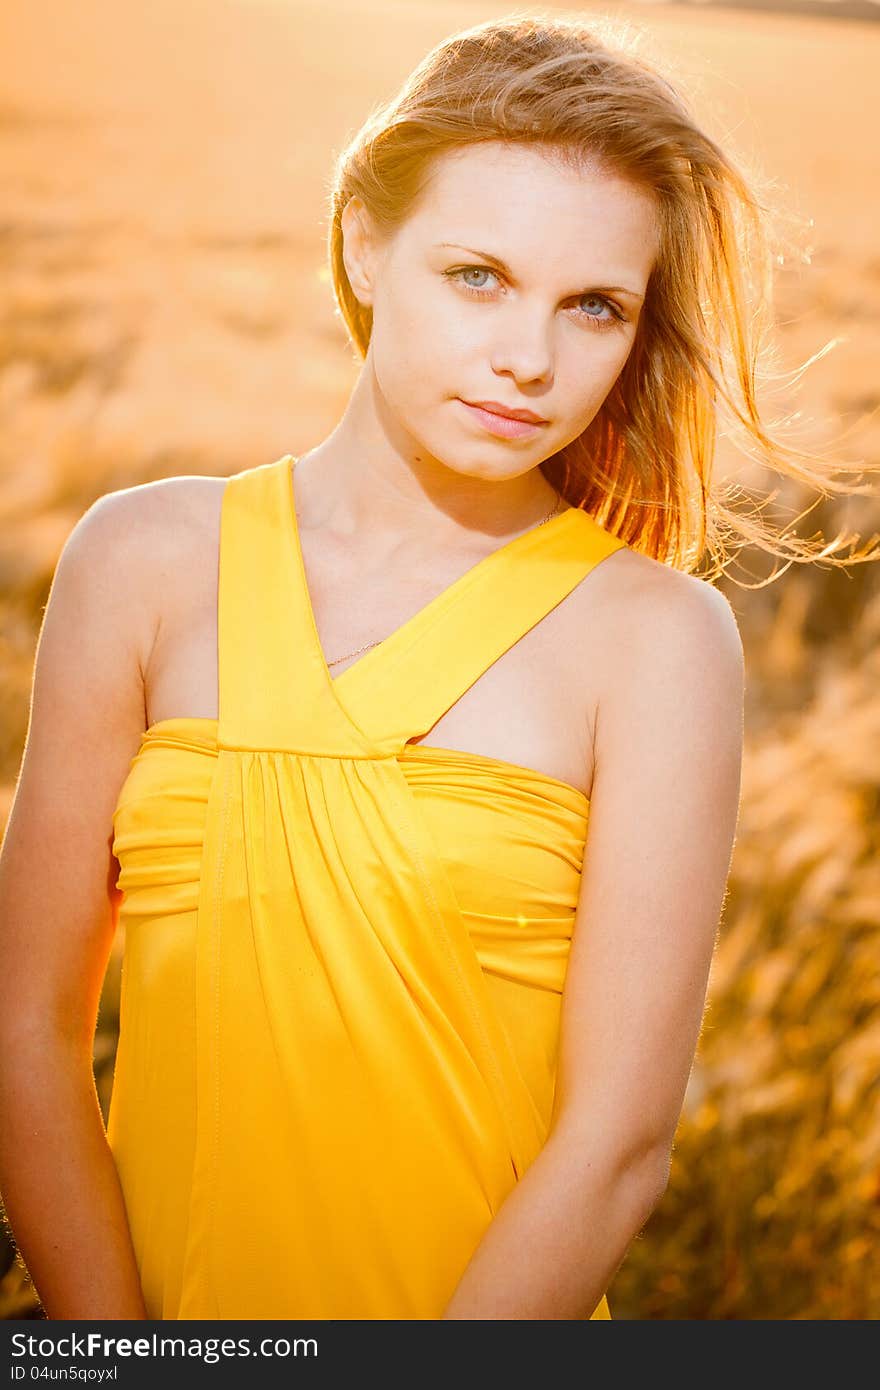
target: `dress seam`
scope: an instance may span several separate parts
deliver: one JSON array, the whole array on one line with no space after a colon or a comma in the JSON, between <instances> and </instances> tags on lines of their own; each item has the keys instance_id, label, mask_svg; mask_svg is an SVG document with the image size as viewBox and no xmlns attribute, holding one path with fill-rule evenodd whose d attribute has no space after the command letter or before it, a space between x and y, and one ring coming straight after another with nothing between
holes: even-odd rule
<instances>
[{"instance_id":1,"label":"dress seam","mask_svg":"<svg viewBox=\"0 0 880 1390\"><path fill-rule=\"evenodd\" d=\"M217 1158L219 1149L220 1109L220 971L222 922L222 898L231 803L231 788L232 760L224 760L228 763L224 773L221 808L222 826L218 847L218 859L212 908L212 921L214 940L211 981L214 1053L213 1061L212 1128L209 1162L209 1191L206 1238L208 1242L210 1266L212 1273L212 1294L216 1303L214 1260L214 1244Z\"/></svg>"}]
</instances>

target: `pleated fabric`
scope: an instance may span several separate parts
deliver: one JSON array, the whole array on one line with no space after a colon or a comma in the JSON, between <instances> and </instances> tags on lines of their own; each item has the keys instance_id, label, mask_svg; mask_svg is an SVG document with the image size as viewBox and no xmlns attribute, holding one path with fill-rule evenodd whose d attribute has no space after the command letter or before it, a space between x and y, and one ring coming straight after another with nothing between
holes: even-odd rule
<instances>
[{"instance_id":1,"label":"pleated fabric","mask_svg":"<svg viewBox=\"0 0 880 1390\"><path fill-rule=\"evenodd\" d=\"M582 870L590 803L577 787L517 764L417 743L470 686L622 542L574 507L490 553L394 633L333 679L324 660L310 601L296 523L292 455L230 476L222 503L218 603L219 719L173 717L146 730L112 816L124 945L119 1042L108 1123L149 1314L159 1319L439 1319L492 1218L546 1140L554 1093L561 998ZM591 1317L611 1317L604 1296Z\"/></svg>"}]
</instances>

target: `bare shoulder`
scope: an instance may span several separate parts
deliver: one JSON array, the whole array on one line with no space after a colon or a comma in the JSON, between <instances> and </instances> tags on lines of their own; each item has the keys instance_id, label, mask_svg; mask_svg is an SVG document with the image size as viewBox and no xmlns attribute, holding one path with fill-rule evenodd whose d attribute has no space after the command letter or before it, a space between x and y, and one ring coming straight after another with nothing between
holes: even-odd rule
<instances>
[{"instance_id":1,"label":"bare shoulder","mask_svg":"<svg viewBox=\"0 0 880 1390\"><path fill-rule=\"evenodd\" d=\"M154 553L154 546L173 548L218 523L223 490L228 479L218 476L181 475L130 486L103 494L92 505L86 515L94 518L93 526L108 535L117 534L138 552Z\"/></svg>"},{"instance_id":2,"label":"bare shoulder","mask_svg":"<svg viewBox=\"0 0 880 1390\"><path fill-rule=\"evenodd\" d=\"M708 975L735 842L741 786L743 659L738 626L728 601L714 586L626 548L607 556L595 571L595 622L601 633L594 771L581 887L562 1012L554 1128L582 1148L582 1134L594 1131L597 1112L629 1167L635 1161L660 1174L660 1191L668 1176L668 1160L700 1032Z\"/></svg>"},{"instance_id":3,"label":"bare shoulder","mask_svg":"<svg viewBox=\"0 0 880 1390\"><path fill-rule=\"evenodd\" d=\"M743 646L735 615L725 595L712 584L626 548L611 555L598 568L597 577L604 571L597 621L601 634L603 662L596 684L595 752L597 767L605 760L627 768L627 779L639 777L651 761L660 776L683 776L685 767L695 772L704 762L735 775L742 753L745 672Z\"/></svg>"},{"instance_id":4,"label":"bare shoulder","mask_svg":"<svg viewBox=\"0 0 880 1390\"><path fill-rule=\"evenodd\" d=\"M188 586L209 580L216 583L216 565L207 562L218 550L221 504L227 478L220 476L179 475L106 492L93 503L78 524L68 543L93 548L113 570L118 592L130 606L129 615L134 622L145 661L162 618L167 593L173 588L176 605L185 605Z\"/></svg>"},{"instance_id":5,"label":"bare shoulder","mask_svg":"<svg viewBox=\"0 0 880 1390\"><path fill-rule=\"evenodd\" d=\"M605 559L596 570L597 599L595 617L607 639L605 647L612 671L618 657L625 668L633 661L664 669L679 665L683 672L714 665L725 675L743 666L743 648L736 616L724 593L711 583L625 547Z\"/></svg>"}]
</instances>

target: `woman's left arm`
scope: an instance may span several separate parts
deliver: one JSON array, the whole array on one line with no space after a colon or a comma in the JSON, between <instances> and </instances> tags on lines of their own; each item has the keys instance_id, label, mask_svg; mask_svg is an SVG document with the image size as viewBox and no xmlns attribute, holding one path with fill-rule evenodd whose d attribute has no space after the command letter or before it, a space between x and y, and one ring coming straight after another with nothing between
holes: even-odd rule
<instances>
[{"instance_id":1,"label":"woman's left arm","mask_svg":"<svg viewBox=\"0 0 880 1390\"><path fill-rule=\"evenodd\" d=\"M447 1319L589 1319L635 1238L666 1189L673 1143L701 1029L710 966L726 889L739 809L743 735L744 662L739 630L727 600L712 585L674 570L655 571L646 585L642 572L602 617L613 634L602 675L594 733L594 775L581 887L563 994L555 1098L547 1141L490 1223L442 1316Z\"/></svg>"}]
</instances>

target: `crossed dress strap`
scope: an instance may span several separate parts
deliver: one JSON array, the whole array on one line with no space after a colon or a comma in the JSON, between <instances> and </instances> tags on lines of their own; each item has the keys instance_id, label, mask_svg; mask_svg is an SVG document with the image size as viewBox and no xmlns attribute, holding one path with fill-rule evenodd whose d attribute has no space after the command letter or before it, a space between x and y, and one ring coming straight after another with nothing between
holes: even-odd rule
<instances>
[{"instance_id":1,"label":"crossed dress strap","mask_svg":"<svg viewBox=\"0 0 880 1390\"><path fill-rule=\"evenodd\" d=\"M379 752L347 716L335 695L316 632L298 544L289 457L244 470L226 479L221 512L218 592L219 748L271 749L331 756L374 756Z\"/></svg>"},{"instance_id":2,"label":"crossed dress strap","mask_svg":"<svg viewBox=\"0 0 880 1390\"><path fill-rule=\"evenodd\" d=\"M390 635L336 677L330 675L319 640L299 543L293 487L294 458L289 455L228 478L222 509L219 589L220 747L275 748L329 756L396 756L408 741L423 736L487 669L568 595L599 561L625 545L581 509L571 507L486 555Z\"/></svg>"}]
</instances>

